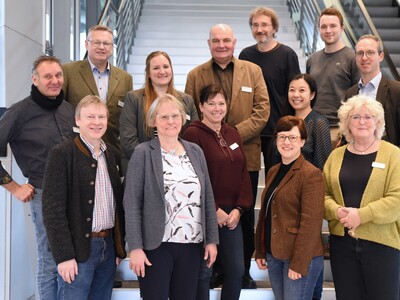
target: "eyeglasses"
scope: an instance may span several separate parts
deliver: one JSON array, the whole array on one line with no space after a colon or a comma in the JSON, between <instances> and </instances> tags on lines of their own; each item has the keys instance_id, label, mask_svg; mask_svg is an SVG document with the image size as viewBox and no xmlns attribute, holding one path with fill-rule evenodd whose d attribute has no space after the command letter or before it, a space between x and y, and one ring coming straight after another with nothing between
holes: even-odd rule
<instances>
[{"instance_id":1,"label":"eyeglasses","mask_svg":"<svg viewBox=\"0 0 400 300\"><path fill-rule=\"evenodd\" d=\"M164 115L156 115L161 122L168 122L171 118L174 121L176 121L180 119L181 118L181 114L179 113L180 114Z\"/></svg>"},{"instance_id":2,"label":"eyeglasses","mask_svg":"<svg viewBox=\"0 0 400 300\"><path fill-rule=\"evenodd\" d=\"M350 116L350 119L354 121L360 122L362 118L365 122L370 122L376 117L372 115L366 115L362 116L358 114L355 114Z\"/></svg>"},{"instance_id":3,"label":"eyeglasses","mask_svg":"<svg viewBox=\"0 0 400 300\"><path fill-rule=\"evenodd\" d=\"M363 58L365 54L367 58L371 58L377 53L381 53L381 51L377 51L369 50L367 51L356 51L355 54L357 58Z\"/></svg>"},{"instance_id":4,"label":"eyeglasses","mask_svg":"<svg viewBox=\"0 0 400 300\"><path fill-rule=\"evenodd\" d=\"M268 27L272 26L272 24L265 23L257 24L259 23L254 23L250 25L252 29L259 29L257 28L261 27L261 29L266 29Z\"/></svg>"},{"instance_id":5,"label":"eyeglasses","mask_svg":"<svg viewBox=\"0 0 400 300\"><path fill-rule=\"evenodd\" d=\"M288 136L284 135L277 135L276 139L277 141L283 143L287 138L291 144L292 143L296 142L299 138L299 136L292 135Z\"/></svg>"},{"instance_id":6,"label":"eyeglasses","mask_svg":"<svg viewBox=\"0 0 400 300\"><path fill-rule=\"evenodd\" d=\"M106 42L102 42L97 40L91 41L93 40L88 40L88 42L89 42L96 48L100 47L102 45L105 47L103 48L108 48L112 46L113 44L114 43Z\"/></svg>"}]
</instances>

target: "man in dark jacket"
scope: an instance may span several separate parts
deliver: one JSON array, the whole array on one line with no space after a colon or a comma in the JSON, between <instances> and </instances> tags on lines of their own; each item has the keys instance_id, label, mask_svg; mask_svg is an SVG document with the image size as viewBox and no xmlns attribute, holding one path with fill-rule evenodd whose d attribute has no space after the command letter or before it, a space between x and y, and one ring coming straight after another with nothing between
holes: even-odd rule
<instances>
[{"instance_id":1,"label":"man in dark jacket","mask_svg":"<svg viewBox=\"0 0 400 300\"><path fill-rule=\"evenodd\" d=\"M34 61L31 76L32 80L31 95L9 107L0 120L0 157L7 156L7 143L11 147L14 157L24 176L28 178L27 184L20 184L13 180L11 176L0 163L0 184L16 198L21 201L30 203L32 220L35 228L37 252L37 285L39 300L56 299L57 287L56 265L48 248L48 242L42 218L42 183L48 152L55 145L67 139L72 139L74 122L74 115L72 106L64 100L64 95L62 88L64 80L62 68L59 60L51 56L40 56Z\"/></svg>"},{"instance_id":2,"label":"man in dark jacket","mask_svg":"<svg viewBox=\"0 0 400 300\"><path fill-rule=\"evenodd\" d=\"M83 98L76 107L75 120L81 134L72 141L63 142L52 149L49 154L44 177L43 190L43 218L49 241L50 248L58 270L58 299L110 299L117 265L126 255L124 247L124 216L122 204L122 186L120 174L120 154L116 148L101 139L107 130L108 110L106 104L97 96L90 95Z\"/></svg>"}]
</instances>

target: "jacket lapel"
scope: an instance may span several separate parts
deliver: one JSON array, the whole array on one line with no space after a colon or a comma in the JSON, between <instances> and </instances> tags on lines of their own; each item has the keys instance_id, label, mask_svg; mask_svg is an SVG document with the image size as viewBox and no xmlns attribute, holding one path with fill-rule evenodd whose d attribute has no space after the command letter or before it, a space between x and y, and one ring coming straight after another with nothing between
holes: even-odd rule
<instances>
[{"instance_id":1,"label":"jacket lapel","mask_svg":"<svg viewBox=\"0 0 400 300\"><path fill-rule=\"evenodd\" d=\"M159 142L157 138L153 138L149 143L149 146L151 150L150 153L152 166L156 179L157 185L161 195L162 195L164 200L164 193L165 195L164 189L163 170L162 165L161 150Z\"/></svg>"},{"instance_id":2,"label":"jacket lapel","mask_svg":"<svg viewBox=\"0 0 400 300\"><path fill-rule=\"evenodd\" d=\"M235 106L236 100L238 98L241 91L242 85L242 81L245 74L244 70L242 65L238 59L234 58L234 70L233 74L232 93L230 105L230 109Z\"/></svg>"},{"instance_id":3,"label":"jacket lapel","mask_svg":"<svg viewBox=\"0 0 400 300\"><path fill-rule=\"evenodd\" d=\"M386 78L382 76L377 92L376 99L377 100L385 107L385 104L388 91L388 82Z\"/></svg>"},{"instance_id":4,"label":"jacket lapel","mask_svg":"<svg viewBox=\"0 0 400 300\"><path fill-rule=\"evenodd\" d=\"M107 101L111 98L118 84L119 79L118 74L118 70L110 64L110 72L108 90L107 97Z\"/></svg>"},{"instance_id":5,"label":"jacket lapel","mask_svg":"<svg viewBox=\"0 0 400 300\"><path fill-rule=\"evenodd\" d=\"M90 89L94 95L99 95L96 84L94 78L92 70L91 70L89 62L86 60L82 62L80 70L80 73L83 80Z\"/></svg>"}]
</instances>

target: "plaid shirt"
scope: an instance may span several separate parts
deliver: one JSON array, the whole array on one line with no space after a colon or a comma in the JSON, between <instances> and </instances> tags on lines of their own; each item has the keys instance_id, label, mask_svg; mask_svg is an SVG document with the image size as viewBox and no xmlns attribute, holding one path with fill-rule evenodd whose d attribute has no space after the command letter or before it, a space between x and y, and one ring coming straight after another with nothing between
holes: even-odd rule
<instances>
[{"instance_id":1,"label":"plaid shirt","mask_svg":"<svg viewBox=\"0 0 400 300\"><path fill-rule=\"evenodd\" d=\"M85 143L91 152L93 157L98 162L96 174L95 189L95 201L93 213L92 232L98 232L106 229L113 228L115 223L115 203L112 186L110 180L108 172L106 159L105 152L107 148L104 142L101 139L100 147L100 151L97 157L93 146L91 145L81 136L82 141Z\"/></svg>"}]
</instances>

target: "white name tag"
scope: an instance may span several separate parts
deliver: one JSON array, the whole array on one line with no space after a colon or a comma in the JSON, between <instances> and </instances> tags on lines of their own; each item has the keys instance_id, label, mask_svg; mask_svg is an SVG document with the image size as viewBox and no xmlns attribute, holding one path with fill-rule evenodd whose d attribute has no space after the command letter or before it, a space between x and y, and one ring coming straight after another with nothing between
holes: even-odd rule
<instances>
[{"instance_id":1,"label":"white name tag","mask_svg":"<svg viewBox=\"0 0 400 300\"><path fill-rule=\"evenodd\" d=\"M73 127L73 131L74 133L78 133L79 134L80 133L80 129L77 127Z\"/></svg>"},{"instance_id":2,"label":"white name tag","mask_svg":"<svg viewBox=\"0 0 400 300\"><path fill-rule=\"evenodd\" d=\"M385 169L385 165L384 163L374 162L372 164L373 169L374 168Z\"/></svg>"},{"instance_id":3,"label":"white name tag","mask_svg":"<svg viewBox=\"0 0 400 300\"><path fill-rule=\"evenodd\" d=\"M186 114L186 120L188 121L192 120L191 119L190 115Z\"/></svg>"},{"instance_id":4,"label":"white name tag","mask_svg":"<svg viewBox=\"0 0 400 300\"><path fill-rule=\"evenodd\" d=\"M248 87L242 86L241 91L244 92L251 93L252 92L252 88L250 87Z\"/></svg>"},{"instance_id":5,"label":"white name tag","mask_svg":"<svg viewBox=\"0 0 400 300\"><path fill-rule=\"evenodd\" d=\"M118 106L123 107L124 107L124 102L120 100L118 102Z\"/></svg>"},{"instance_id":6,"label":"white name tag","mask_svg":"<svg viewBox=\"0 0 400 300\"><path fill-rule=\"evenodd\" d=\"M240 146L235 142L236 143L234 143L231 145L230 146L231 149L234 150Z\"/></svg>"}]
</instances>

